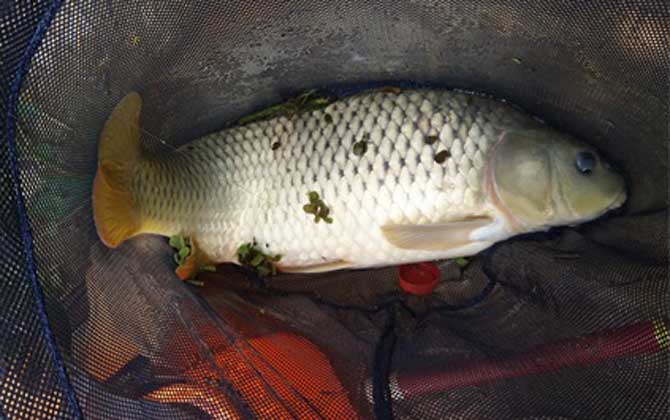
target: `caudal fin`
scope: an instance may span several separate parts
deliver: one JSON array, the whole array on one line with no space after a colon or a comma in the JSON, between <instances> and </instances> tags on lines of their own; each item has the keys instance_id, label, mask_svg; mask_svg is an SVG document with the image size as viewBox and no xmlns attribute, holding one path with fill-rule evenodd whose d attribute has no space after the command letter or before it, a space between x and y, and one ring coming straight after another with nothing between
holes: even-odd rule
<instances>
[{"instance_id":1,"label":"caudal fin","mask_svg":"<svg viewBox=\"0 0 670 420\"><path fill-rule=\"evenodd\" d=\"M118 246L125 240L141 232L141 221L140 214L134 203L131 188L132 178L134 171L140 160L142 151L140 141L139 120L142 102L139 94L132 92L124 97L116 106L107 120L102 131L98 148L98 166L94 182L92 202L94 219L98 235L104 244L113 248Z\"/></svg>"}]
</instances>

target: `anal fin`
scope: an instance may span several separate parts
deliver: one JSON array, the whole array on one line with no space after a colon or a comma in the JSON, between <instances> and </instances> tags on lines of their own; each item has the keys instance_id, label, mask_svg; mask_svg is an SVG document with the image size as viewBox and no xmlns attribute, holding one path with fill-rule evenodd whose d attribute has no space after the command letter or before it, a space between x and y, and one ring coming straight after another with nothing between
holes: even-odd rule
<instances>
[{"instance_id":1,"label":"anal fin","mask_svg":"<svg viewBox=\"0 0 670 420\"><path fill-rule=\"evenodd\" d=\"M313 265L303 266L286 266L278 265L277 267L279 271L286 273L318 273L338 270L351 268L353 265L349 262L341 260L336 260Z\"/></svg>"}]
</instances>

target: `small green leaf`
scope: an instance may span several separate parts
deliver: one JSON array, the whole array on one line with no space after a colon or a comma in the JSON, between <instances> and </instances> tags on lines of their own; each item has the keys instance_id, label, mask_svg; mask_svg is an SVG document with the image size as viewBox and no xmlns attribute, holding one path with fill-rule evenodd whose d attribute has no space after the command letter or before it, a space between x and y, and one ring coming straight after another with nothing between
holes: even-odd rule
<instances>
[{"instance_id":1,"label":"small green leaf","mask_svg":"<svg viewBox=\"0 0 670 420\"><path fill-rule=\"evenodd\" d=\"M312 101L315 105L320 106L325 106L331 103L333 101L329 98L325 97L319 97L321 98L316 98Z\"/></svg>"},{"instance_id":2,"label":"small green leaf","mask_svg":"<svg viewBox=\"0 0 670 420\"><path fill-rule=\"evenodd\" d=\"M190 248L186 247L182 247L178 252L178 255L183 258L186 258L190 253Z\"/></svg>"},{"instance_id":3,"label":"small green leaf","mask_svg":"<svg viewBox=\"0 0 670 420\"><path fill-rule=\"evenodd\" d=\"M280 261L281 255L271 256L264 254L262 250L256 247L255 238L253 243L248 243L243 245L238 248L238 260L241 265L249 268L263 276L275 272L273 266L273 262Z\"/></svg>"},{"instance_id":4,"label":"small green leaf","mask_svg":"<svg viewBox=\"0 0 670 420\"><path fill-rule=\"evenodd\" d=\"M216 267L213 265L206 265L201 268L202 271L211 272L216 272Z\"/></svg>"},{"instance_id":5,"label":"small green leaf","mask_svg":"<svg viewBox=\"0 0 670 420\"><path fill-rule=\"evenodd\" d=\"M332 224L333 223L333 219L329 217L324 217L323 219L325 223L330 224Z\"/></svg>"},{"instance_id":6,"label":"small green leaf","mask_svg":"<svg viewBox=\"0 0 670 420\"><path fill-rule=\"evenodd\" d=\"M328 217L330 213L330 208L319 197L318 193L314 191L308 192L308 196L310 203L303 205L303 209L306 213L314 215L314 222L318 223L322 220L330 219Z\"/></svg>"},{"instance_id":7,"label":"small green leaf","mask_svg":"<svg viewBox=\"0 0 670 420\"><path fill-rule=\"evenodd\" d=\"M183 263L183 259L178 255L180 254L176 253L173 256L173 258L175 262L177 265L182 265Z\"/></svg>"},{"instance_id":8,"label":"small green leaf","mask_svg":"<svg viewBox=\"0 0 670 420\"><path fill-rule=\"evenodd\" d=\"M251 265L255 267L259 266L265 261L265 257L263 254L259 253L258 253L251 259L250 264Z\"/></svg>"},{"instance_id":9,"label":"small green leaf","mask_svg":"<svg viewBox=\"0 0 670 420\"><path fill-rule=\"evenodd\" d=\"M175 235L169 238L169 245L174 248L178 250L184 248L185 246L185 240L183 236L181 235Z\"/></svg>"},{"instance_id":10,"label":"small green leaf","mask_svg":"<svg viewBox=\"0 0 670 420\"><path fill-rule=\"evenodd\" d=\"M249 255L251 247L251 245L249 244L244 244L238 248L238 259L241 261L246 260L246 259Z\"/></svg>"},{"instance_id":11,"label":"small green leaf","mask_svg":"<svg viewBox=\"0 0 670 420\"><path fill-rule=\"evenodd\" d=\"M466 267L469 263L469 260L465 258L461 257L457 258L454 261L458 266L462 268Z\"/></svg>"},{"instance_id":12,"label":"small green leaf","mask_svg":"<svg viewBox=\"0 0 670 420\"><path fill-rule=\"evenodd\" d=\"M302 100L306 100L315 95L316 93L316 89L311 89L301 94L297 97L297 99Z\"/></svg>"}]
</instances>

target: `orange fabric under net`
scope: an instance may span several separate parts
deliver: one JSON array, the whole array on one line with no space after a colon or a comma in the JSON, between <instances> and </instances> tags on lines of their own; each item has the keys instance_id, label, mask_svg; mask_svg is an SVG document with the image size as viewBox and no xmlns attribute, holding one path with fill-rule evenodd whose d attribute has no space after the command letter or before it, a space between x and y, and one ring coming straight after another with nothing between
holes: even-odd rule
<instances>
[{"instance_id":1,"label":"orange fabric under net","mask_svg":"<svg viewBox=\"0 0 670 420\"><path fill-rule=\"evenodd\" d=\"M246 403L251 411L261 418L359 418L348 398L347 393L336 376L327 358L316 346L306 339L295 334L280 332L271 335L249 339L218 352L214 356L219 373L224 372L226 381ZM194 378L192 383L174 384L152 392L147 398L163 402L192 404L216 419L242 418L213 378L217 375L210 367L203 363L186 372L185 376Z\"/></svg>"}]
</instances>

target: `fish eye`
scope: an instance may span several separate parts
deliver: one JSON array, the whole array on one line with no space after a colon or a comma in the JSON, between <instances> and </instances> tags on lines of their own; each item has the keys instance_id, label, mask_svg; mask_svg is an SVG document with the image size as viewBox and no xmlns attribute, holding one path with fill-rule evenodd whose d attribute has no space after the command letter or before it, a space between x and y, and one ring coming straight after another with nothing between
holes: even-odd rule
<instances>
[{"instance_id":1,"label":"fish eye","mask_svg":"<svg viewBox=\"0 0 670 420\"><path fill-rule=\"evenodd\" d=\"M596 159L595 155L591 152L587 151L582 151L577 154L575 160L575 165L578 171L583 174L589 174L595 169L596 163Z\"/></svg>"}]
</instances>

